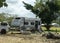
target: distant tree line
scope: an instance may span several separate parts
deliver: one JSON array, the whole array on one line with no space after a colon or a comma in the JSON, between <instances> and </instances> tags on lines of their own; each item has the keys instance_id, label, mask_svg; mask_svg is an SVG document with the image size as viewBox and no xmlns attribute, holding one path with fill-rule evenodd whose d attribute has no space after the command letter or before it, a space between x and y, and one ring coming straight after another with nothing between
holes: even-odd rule
<instances>
[{"instance_id":1,"label":"distant tree line","mask_svg":"<svg viewBox=\"0 0 60 43\"><path fill-rule=\"evenodd\" d=\"M10 24L13 18L18 16L16 15L14 15L6 13L0 13L0 22L6 21Z\"/></svg>"}]
</instances>

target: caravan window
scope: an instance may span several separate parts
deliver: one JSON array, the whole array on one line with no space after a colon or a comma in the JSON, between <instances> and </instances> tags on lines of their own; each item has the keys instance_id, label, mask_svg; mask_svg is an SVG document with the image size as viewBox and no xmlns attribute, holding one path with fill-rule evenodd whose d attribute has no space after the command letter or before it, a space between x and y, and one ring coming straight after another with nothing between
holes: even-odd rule
<instances>
[{"instance_id":1,"label":"caravan window","mask_svg":"<svg viewBox=\"0 0 60 43\"><path fill-rule=\"evenodd\" d=\"M7 26L7 23L1 23L2 26Z\"/></svg>"},{"instance_id":2,"label":"caravan window","mask_svg":"<svg viewBox=\"0 0 60 43\"><path fill-rule=\"evenodd\" d=\"M14 18L16 19L20 19L20 17L16 17L18 18Z\"/></svg>"},{"instance_id":3,"label":"caravan window","mask_svg":"<svg viewBox=\"0 0 60 43\"><path fill-rule=\"evenodd\" d=\"M31 22L31 25L34 25L34 22Z\"/></svg>"},{"instance_id":4,"label":"caravan window","mask_svg":"<svg viewBox=\"0 0 60 43\"><path fill-rule=\"evenodd\" d=\"M28 22L24 22L24 25L28 25Z\"/></svg>"}]
</instances>

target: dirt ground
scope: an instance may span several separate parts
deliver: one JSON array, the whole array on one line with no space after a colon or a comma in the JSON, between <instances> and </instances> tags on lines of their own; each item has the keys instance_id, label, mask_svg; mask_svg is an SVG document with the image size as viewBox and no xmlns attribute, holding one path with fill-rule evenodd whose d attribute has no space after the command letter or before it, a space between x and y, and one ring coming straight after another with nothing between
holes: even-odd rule
<instances>
[{"instance_id":1,"label":"dirt ground","mask_svg":"<svg viewBox=\"0 0 60 43\"><path fill-rule=\"evenodd\" d=\"M16 33L12 34L11 33L4 35L0 35L0 43L60 43L60 40L59 39L55 40L57 39L47 39L44 37L42 37L40 33L29 34L25 35L27 34L20 34Z\"/></svg>"}]
</instances>

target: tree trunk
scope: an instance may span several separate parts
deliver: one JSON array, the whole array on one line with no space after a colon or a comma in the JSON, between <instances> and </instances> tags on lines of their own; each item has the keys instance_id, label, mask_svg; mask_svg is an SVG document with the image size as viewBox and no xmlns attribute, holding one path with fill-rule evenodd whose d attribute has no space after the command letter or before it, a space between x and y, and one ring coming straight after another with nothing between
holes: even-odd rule
<instances>
[{"instance_id":1,"label":"tree trunk","mask_svg":"<svg viewBox=\"0 0 60 43\"><path fill-rule=\"evenodd\" d=\"M50 27L52 26L48 25L45 25L45 26L48 32L49 30L50 32Z\"/></svg>"}]
</instances>

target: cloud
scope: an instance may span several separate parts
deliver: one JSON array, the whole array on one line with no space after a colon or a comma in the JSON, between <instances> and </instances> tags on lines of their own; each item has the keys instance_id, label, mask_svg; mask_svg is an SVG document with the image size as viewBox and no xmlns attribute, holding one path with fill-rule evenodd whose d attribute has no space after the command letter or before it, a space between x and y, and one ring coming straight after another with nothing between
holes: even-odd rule
<instances>
[{"instance_id":1,"label":"cloud","mask_svg":"<svg viewBox=\"0 0 60 43\"><path fill-rule=\"evenodd\" d=\"M2 12L12 14L16 14L20 16L27 17L32 17L32 18L36 16L31 12L25 9L24 4L21 2L23 1L32 5L34 5L35 0L6 0L7 4L8 2L8 7L7 8L5 7L0 8L0 14Z\"/></svg>"},{"instance_id":2,"label":"cloud","mask_svg":"<svg viewBox=\"0 0 60 43\"><path fill-rule=\"evenodd\" d=\"M11 4L15 4L19 1L15 0L6 0L6 2Z\"/></svg>"}]
</instances>

